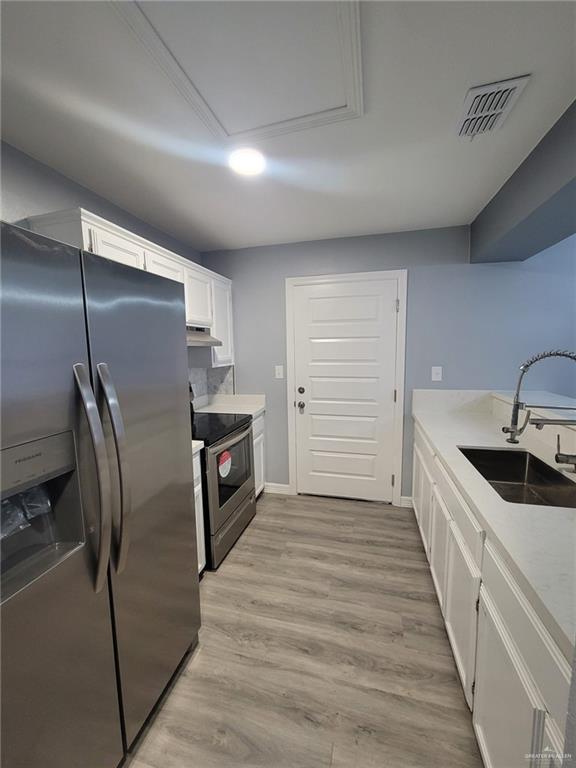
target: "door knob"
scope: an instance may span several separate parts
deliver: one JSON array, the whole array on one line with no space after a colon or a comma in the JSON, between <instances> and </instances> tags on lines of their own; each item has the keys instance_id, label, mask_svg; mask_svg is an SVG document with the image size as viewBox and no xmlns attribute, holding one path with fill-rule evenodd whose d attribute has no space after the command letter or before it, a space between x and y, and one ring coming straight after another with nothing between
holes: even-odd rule
<instances>
[{"instance_id":1,"label":"door knob","mask_svg":"<svg viewBox=\"0 0 576 768\"><path fill-rule=\"evenodd\" d=\"M305 392L305 388L301 386L297 390L299 394L304 394Z\"/></svg>"},{"instance_id":2,"label":"door knob","mask_svg":"<svg viewBox=\"0 0 576 768\"><path fill-rule=\"evenodd\" d=\"M299 401L298 403L298 407L301 411L304 410L305 406L305 402L303 401Z\"/></svg>"}]
</instances>

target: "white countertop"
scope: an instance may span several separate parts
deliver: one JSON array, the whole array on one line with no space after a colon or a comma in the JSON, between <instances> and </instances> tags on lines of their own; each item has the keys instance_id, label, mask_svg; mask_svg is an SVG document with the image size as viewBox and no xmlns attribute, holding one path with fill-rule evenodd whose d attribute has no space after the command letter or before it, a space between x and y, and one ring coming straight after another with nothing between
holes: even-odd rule
<instances>
[{"instance_id":1,"label":"white countertop","mask_svg":"<svg viewBox=\"0 0 576 768\"><path fill-rule=\"evenodd\" d=\"M219 394L214 396L195 398L194 403L194 408L196 412L217 413L233 413L248 414L256 418L265 412L265 395L261 394L251 395L238 394L232 395Z\"/></svg>"},{"instance_id":2,"label":"white countertop","mask_svg":"<svg viewBox=\"0 0 576 768\"><path fill-rule=\"evenodd\" d=\"M488 540L493 542L517 579L537 613L566 656L571 661L576 634L576 509L510 503L502 499L459 450L457 446L509 448L501 432L502 422L494 417L489 404L492 399L487 392L484 397L468 403L459 402L452 408L435 408L428 397L415 398L414 418L435 448L437 455L486 531ZM512 402L507 393L495 393L494 397ZM531 443L527 448L538 456L538 448ZM545 455L539 455L543 460L550 463Z\"/></svg>"},{"instance_id":3,"label":"white countertop","mask_svg":"<svg viewBox=\"0 0 576 768\"><path fill-rule=\"evenodd\" d=\"M203 441L197 440L192 440L192 443L193 455L195 455L202 449L204 445Z\"/></svg>"}]
</instances>

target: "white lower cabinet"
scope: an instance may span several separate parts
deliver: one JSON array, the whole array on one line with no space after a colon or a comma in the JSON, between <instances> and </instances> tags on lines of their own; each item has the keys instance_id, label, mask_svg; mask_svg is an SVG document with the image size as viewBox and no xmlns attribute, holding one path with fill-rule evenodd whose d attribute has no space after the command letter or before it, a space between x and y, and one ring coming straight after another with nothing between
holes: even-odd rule
<instances>
[{"instance_id":1,"label":"white lower cabinet","mask_svg":"<svg viewBox=\"0 0 576 768\"><path fill-rule=\"evenodd\" d=\"M446 597L444 614L446 627L468 706L472 708L476 647L477 619L477 602L480 588L481 574L467 546L461 536L455 523L451 521L449 528L446 574Z\"/></svg>"},{"instance_id":2,"label":"white lower cabinet","mask_svg":"<svg viewBox=\"0 0 576 768\"><path fill-rule=\"evenodd\" d=\"M422 491L422 484L423 462L421 454L417 447L415 446L413 456L413 477L412 500L413 507L417 521L420 523Z\"/></svg>"},{"instance_id":3,"label":"white lower cabinet","mask_svg":"<svg viewBox=\"0 0 576 768\"><path fill-rule=\"evenodd\" d=\"M200 454L198 450L193 458L194 501L196 528L198 568L199 574L203 571L206 565L205 537L204 528L203 498L202 479Z\"/></svg>"},{"instance_id":4,"label":"white lower cabinet","mask_svg":"<svg viewBox=\"0 0 576 768\"><path fill-rule=\"evenodd\" d=\"M560 768L571 675L571 665L535 612L533 606L501 555L482 527L430 442L418 425L415 430L413 504L453 653L468 705L473 711L473 724L486 768Z\"/></svg>"},{"instance_id":5,"label":"white lower cabinet","mask_svg":"<svg viewBox=\"0 0 576 768\"><path fill-rule=\"evenodd\" d=\"M265 428L264 414L262 414L253 421L253 444L254 466L255 492L257 497L264 489L265 481L265 436L264 432Z\"/></svg>"},{"instance_id":6,"label":"white lower cabinet","mask_svg":"<svg viewBox=\"0 0 576 768\"><path fill-rule=\"evenodd\" d=\"M545 705L532 683L528 672L505 625L488 593L482 588L480 595L477 658L473 720L474 728L486 768L526 768L543 765L536 759L529 756L542 753L546 718Z\"/></svg>"},{"instance_id":7,"label":"white lower cabinet","mask_svg":"<svg viewBox=\"0 0 576 768\"><path fill-rule=\"evenodd\" d=\"M430 560L430 536L432 497L432 493L434 484L431 476L425 464L423 464L421 475L421 509L419 522L422 539L426 555Z\"/></svg>"},{"instance_id":8,"label":"white lower cabinet","mask_svg":"<svg viewBox=\"0 0 576 768\"><path fill-rule=\"evenodd\" d=\"M431 573L442 612L445 613L446 591L446 581L448 546L451 518L436 485L432 488L431 509L430 538L430 554L429 558Z\"/></svg>"}]
</instances>

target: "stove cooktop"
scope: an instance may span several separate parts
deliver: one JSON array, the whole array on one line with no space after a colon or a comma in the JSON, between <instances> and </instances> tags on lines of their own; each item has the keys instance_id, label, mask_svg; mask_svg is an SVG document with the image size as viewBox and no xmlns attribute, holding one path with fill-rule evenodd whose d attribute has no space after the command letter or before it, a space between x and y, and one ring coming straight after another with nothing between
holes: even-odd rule
<instances>
[{"instance_id":1,"label":"stove cooktop","mask_svg":"<svg viewBox=\"0 0 576 768\"><path fill-rule=\"evenodd\" d=\"M192 435L193 439L204 441L205 445L211 445L230 434L243 427L248 425L252 420L252 416L248 414L196 413L192 414Z\"/></svg>"}]
</instances>

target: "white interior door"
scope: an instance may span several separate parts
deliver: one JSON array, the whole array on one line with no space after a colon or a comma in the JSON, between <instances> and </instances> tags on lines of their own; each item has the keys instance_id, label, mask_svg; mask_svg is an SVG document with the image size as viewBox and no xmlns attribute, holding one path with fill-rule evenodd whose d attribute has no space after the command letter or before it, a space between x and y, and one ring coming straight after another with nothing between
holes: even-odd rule
<instances>
[{"instance_id":1,"label":"white interior door","mask_svg":"<svg viewBox=\"0 0 576 768\"><path fill-rule=\"evenodd\" d=\"M383 273L357 275L316 278L317 282L295 284L293 290L295 426L297 491L302 493L385 501L393 501L393 480L398 422L396 418L397 358L399 283L398 272L388 277Z\"/></svg>"}]
</instances>

